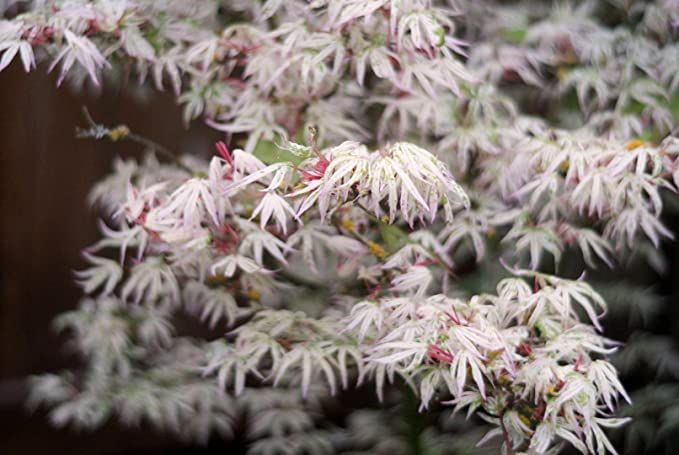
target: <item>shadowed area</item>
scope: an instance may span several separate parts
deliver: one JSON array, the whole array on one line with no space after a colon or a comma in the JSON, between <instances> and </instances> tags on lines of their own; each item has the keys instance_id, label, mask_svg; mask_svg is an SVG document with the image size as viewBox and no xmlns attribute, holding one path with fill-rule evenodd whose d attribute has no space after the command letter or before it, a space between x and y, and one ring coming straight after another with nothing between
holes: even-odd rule
<instances>
[{"instance_id":1,"label":"shadowed area","mask_svg":"<svg viewBox=\"0 0 679 455\"><path fill-rule=\"evenodd\" d=\"M0 98L5 108L0 113L0 304L0 453L51 453L185 453L190 447L170 436L147 429L129 430L112 423L93 433L51 428L44 412L28 413L24 405L27 389L22 379L28 375L65 368L76 364L76 359L62 346L66 337L60 337L51 329L51 322L57 314L75 307L82 293L74 283L72 272L84 266L79 251L97 240L96 213L87 206L86 197L93 184L109 171L113 157L141 157L143 150L137 144L99 142L75 139L74 127L87 125L80 108L86 104L96 121L108 125L127 124L136 132L153 139L176 152L184 151L212 153L212 144L220 135L199 123L187 130L182 124L180 110L170 93L145 99L131 94L126 88L108 89L100 96L77 96L67 86L55 89L55 78L42 69L30 75L24 74L19 64L14 64L0 75Z\"/></svg>"}]
</instances>

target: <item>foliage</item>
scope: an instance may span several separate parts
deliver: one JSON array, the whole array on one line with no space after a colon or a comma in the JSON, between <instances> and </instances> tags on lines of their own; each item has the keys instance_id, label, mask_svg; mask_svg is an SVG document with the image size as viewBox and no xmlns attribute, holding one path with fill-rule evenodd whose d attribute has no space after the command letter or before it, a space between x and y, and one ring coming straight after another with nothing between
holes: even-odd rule
<instances>
[{"instance_id":1,"label":"foliage","mask_svg":"<svg viewBox=\"0 0 679 455\"><path fill-rule=\"evenodd\" d=\"M405 440L413 453L466 452L468 438L449 436L471 424L422 425L407 402L415 392L420 412L434 414L449 405L491 426L482 442L497 437L503 453L556 453L565 443L584 453L616 452L604 430L629 421L614 415L619 398L631 402L609 357L620 344L602 335L607 304L597 289L616 305L611 313L650 325L659 303L632 280L621 285L610 280L634 261L661 269L661 242L674 237L660 216L679 184L679 143L677 133L679 3L674 0L592 2L381 0L234 0L45 0L31 2L24 13L0 23L0 70L18 60L28 72L45 62L77 91L129 75L175 93L187 123L200 118L226 135L208 160L200 150L177 156L122 126L110 129L92 121L81 137L139 142L161 157L116 162L114 172L95 186L89 198L103 212L102 239L85 252L90 267L76 275L88 298L56 323L73 334L73 346L85 359L85 370L36 378L33 402L51 405L53 423L96 427L114 414L130 425L144 420L204 442L212 432L230 438L245 419L251 453L400 453ZM636 335L614 360L625 373L642 361L676 378L676 356L668 339L660 335ZM649 415L663 405L661 437L675 427L675 399L653 404L655 389L643 389L627 414L633 417L626 447L650 446ZM368 383L385 405L357 409L333 423L323 411L332 396ZM176 328L181 316L197 317L212 331L206 337L188 337ZM400 424L383 431L385 417L401 413ZM587 269L597 276L592 286L579 274ZM670 396L675 384L656 386Z\"/></svg>"}]
</instances>

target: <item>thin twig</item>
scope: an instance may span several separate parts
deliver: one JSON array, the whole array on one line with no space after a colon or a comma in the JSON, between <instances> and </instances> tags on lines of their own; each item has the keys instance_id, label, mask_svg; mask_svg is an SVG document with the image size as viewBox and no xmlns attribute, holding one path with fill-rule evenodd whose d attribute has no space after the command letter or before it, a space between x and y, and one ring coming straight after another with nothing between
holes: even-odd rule
<instances>
[{"instance_id":1,"label":"thin twig","mask_svg":"<svg viewBox=\"0 0 679 455\"><path fill-rule=\"evenodd\" d=\"M361 203L356 200L362 195L357 195L355 199L351 202L356 201L356 206L360 208L363 211L371 218L379 223L381 222L377 216L371 212Z\"/></svg>"},{"instance_id":2,"label":"thin twig","mask_svg":"<svg viewBox=\"0 0 679 455\"><path fill-rule=\"evenodd\" d=\"M438 264L453 278L459 278L455 272L443 259L436 251L423 245L418 243L427 253L434 257Z\"/></svg>"},{"instance_id":3,"label":"thin twig","mask_svg":"<svg viewBox=\"0 0 679 455\"><path fill-rule=\"evenodd\" d=\"M453 278L458 278L457 274L454 271L437 252L432 249L425 246L418 242L410 242L418 245L432 257L436 264L443 268L445 272ZM358 197L351 202L353 202L372 219L381 225L383 222L363 205L355 200L359 198ZM374 246L374 243L352 230L348 230L352 236L364 244L369 247ZM335 223L336 227L342 227L337 223ZM389 252L386 256L390 256Z\"/></svg>"},{"instance_id":4,"label":"thin twig","mask_svg":"<svg viewBox=\"0 0 679 455\"><path fill-rule=\"evenodd\" d=\"M438 264L453 278L458 278L457 274L454 271L444 260L437 252L432 249L425 246L417 242L412 242L418 244L422 248L431 256L435 259ZM364 205L357 201L356 202L356 206L358 207L379 224L382 224L382 221L374 214L367 209Z\"/></svg>"},{"instance_id":5,"label":"thin twig","mask_svg":"<svg viewBox=\"0 0 679 455\"><path fill-rule=\"evenodd\" d=\"M181 162L176 154L160 144L152 140L131 131L126 125L122 124L112 128L106 126L95 122L86 106L82 106L82 110L83 114L88 124L89 129L76 128L76 137L93 139L97 140L108 139L114 142L125 140L131 141L151 150L173 163L187 172L193 174L194 171Z\"/></svg>"},{"instance_id":6,"label":"thin twig","mask_svg":"<svg viewBox=\"0 0 679 455\"><path fill-rule=\"evenodd\" d=\"M82 106L81 109L90 127L91 128L95 128L98 126L96 122L93 119L89 111L86 106Z\"/></svg>"},{"instance_id":7,"label":"thin twig","mask_svg":"<svg viewBox=\"0 0 679 455\"><path fill-rule=\"evenodd\" d=\"M432 249L428 248L421 244L416 242L412 242L417 244L421 247L438 262L441 267L453 278L457 278L457 276L453 269L449 266L447 264L441 256ZM362 210L366 213L372 218L379 223L383 222L380 220L363 205L359 201L355 204Z\"/></svg>"},{"instance_id":8,"label":"thin twig","mask_svg":"<svg viewBox=\"0 0 679 455\"><path fill-rule=\"evenodd\" d=\"M166 159L174 161L178 164L183 166L183 164L179 162L177 156L168 149L161 145L149 139L132 132L131 132L123 139L127 139L143 146L151 149L155 151L160 155L166 158Z\"/></svg>"},{"instance_id":9,"label":"thin twig","mask_svg":"<svg viewBox=\"0 0 679 455\"><path fill-rule=\"evenodd\" d=\"M364 245L369 248L374 247L375 244L362 235L352 228L351 229L346 227L341 224L341 221L337 220L333 220L332 222L335 227L341 235L342 230L346 231L356 240L360 242Z\"/></svg>"}]
</instances>

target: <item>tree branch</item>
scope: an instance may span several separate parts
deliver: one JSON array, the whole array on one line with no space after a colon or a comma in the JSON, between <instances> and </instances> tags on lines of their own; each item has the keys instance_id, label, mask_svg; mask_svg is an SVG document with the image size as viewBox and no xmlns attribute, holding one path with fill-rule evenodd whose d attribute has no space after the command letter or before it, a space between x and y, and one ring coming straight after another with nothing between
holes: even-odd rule
<instances>
[{"instance_id":1,"label":"tree branch","mask_svg":"<svg viewBox=\"0 0 679 455\"><path fill-rule=\"evenodd\" d=\"M169 161L191 174L195 173L179 160L176 154L160 144L152 140L131 131L129 127L123 124L110 128L104 125L95 122L86 106L82 106L82 110L89 127L88 129L76 128L76 137L84 139L93 139L98 140L107 139L113 142L127 140L138 144L152 150Z\"/></svg>"}]
</instances>

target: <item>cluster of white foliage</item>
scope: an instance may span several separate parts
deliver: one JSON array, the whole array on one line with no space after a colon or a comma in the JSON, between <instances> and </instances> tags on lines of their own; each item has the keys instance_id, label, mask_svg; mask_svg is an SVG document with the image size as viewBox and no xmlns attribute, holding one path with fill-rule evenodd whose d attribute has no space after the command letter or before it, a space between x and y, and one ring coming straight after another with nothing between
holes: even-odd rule
<instances>
[{"instance_id":1,"label":"cluster of white foliage","mask_svg":"<svg viewBox=\"0 0 679 455\"><path fill-rule=\"evenodd\" d=\"M200 118L226 135L211 160L188 154L163 164L150 154L144 161L116 161L114 172L95 186L90 200L103 210L102 239L85 252L90 267L76 276L89 298L57 322L74 333L74 347L88 360L84 375L42 376L34 389L36 399L54 407L53 422L97 426L113 413L132 425L144 420L204 441L213 430L229 437L242 413L250 418L251 453L331 453L349 449L342 437L325 433L315 423L322 398L370 381L381 400L393 382L405 381L418 395L422 412L440 402L479 416L494 427L486 437L501 436L504 453L555 453L564 441L584 453L616 452L602 429L621 426L627 419L613 417L619 396L630 401L613 366L606 359L617 344L601 336L605 300L583 280L567 280L538 270L553 270L569 252L591 268L625 259L635 247L646 245L651 264L662 239L673 237L661 220L663 197L679 188L679 141L675 138L679 108L679 6L676 1L636 2L520 2L407 0L94 0L43 0L11 20L0 21L0 71L17 59L27 72L46 61L77 89L129 73L175 91L187 122ZM465 293L459 281L483 262L517 263L512 277L493 275L498 291ZM203 338L180 336L181 315L198 317L207 326ZM97 127L86 133L91 137L125 140L130 130ZM597 20L601 7L627 18L613 29Z\"/></svg>"},{"instance_id":2,"label":"cluster of white foliage","mask_svg":"<svg viewBox=\"0 0 679 455\"><path fill-rule=\"evenodd\" d=\"M601 297L584 282L566 280L533 272L518 272L534 279L534 286L519 278L504 279L498 285L497 295L479 295L465 301L440 294L427 297L413 295L381 298L377 301L365 301L354 306L349 318L351 326L360 326L359 337L372 340L370 361L386 367L388 373L399 372L413 379L419 388L423 409L442 388L450 394L456 410L467 409L469 414L478 411L483 418L499 427L488 433L487 438L505 434L505 445L511 440L514 450L525 444L535 453L544 453L560 437L584 453L602 453L613 448L600 427L620 426L625 420L610 417L619 394L629 401L613 365L595 356L611 353L613 343L596 333L594 327L578 319L578 310L584 313L597 328L599 313L605 311L605 304Z\"/></svg>"}]
</instances>

